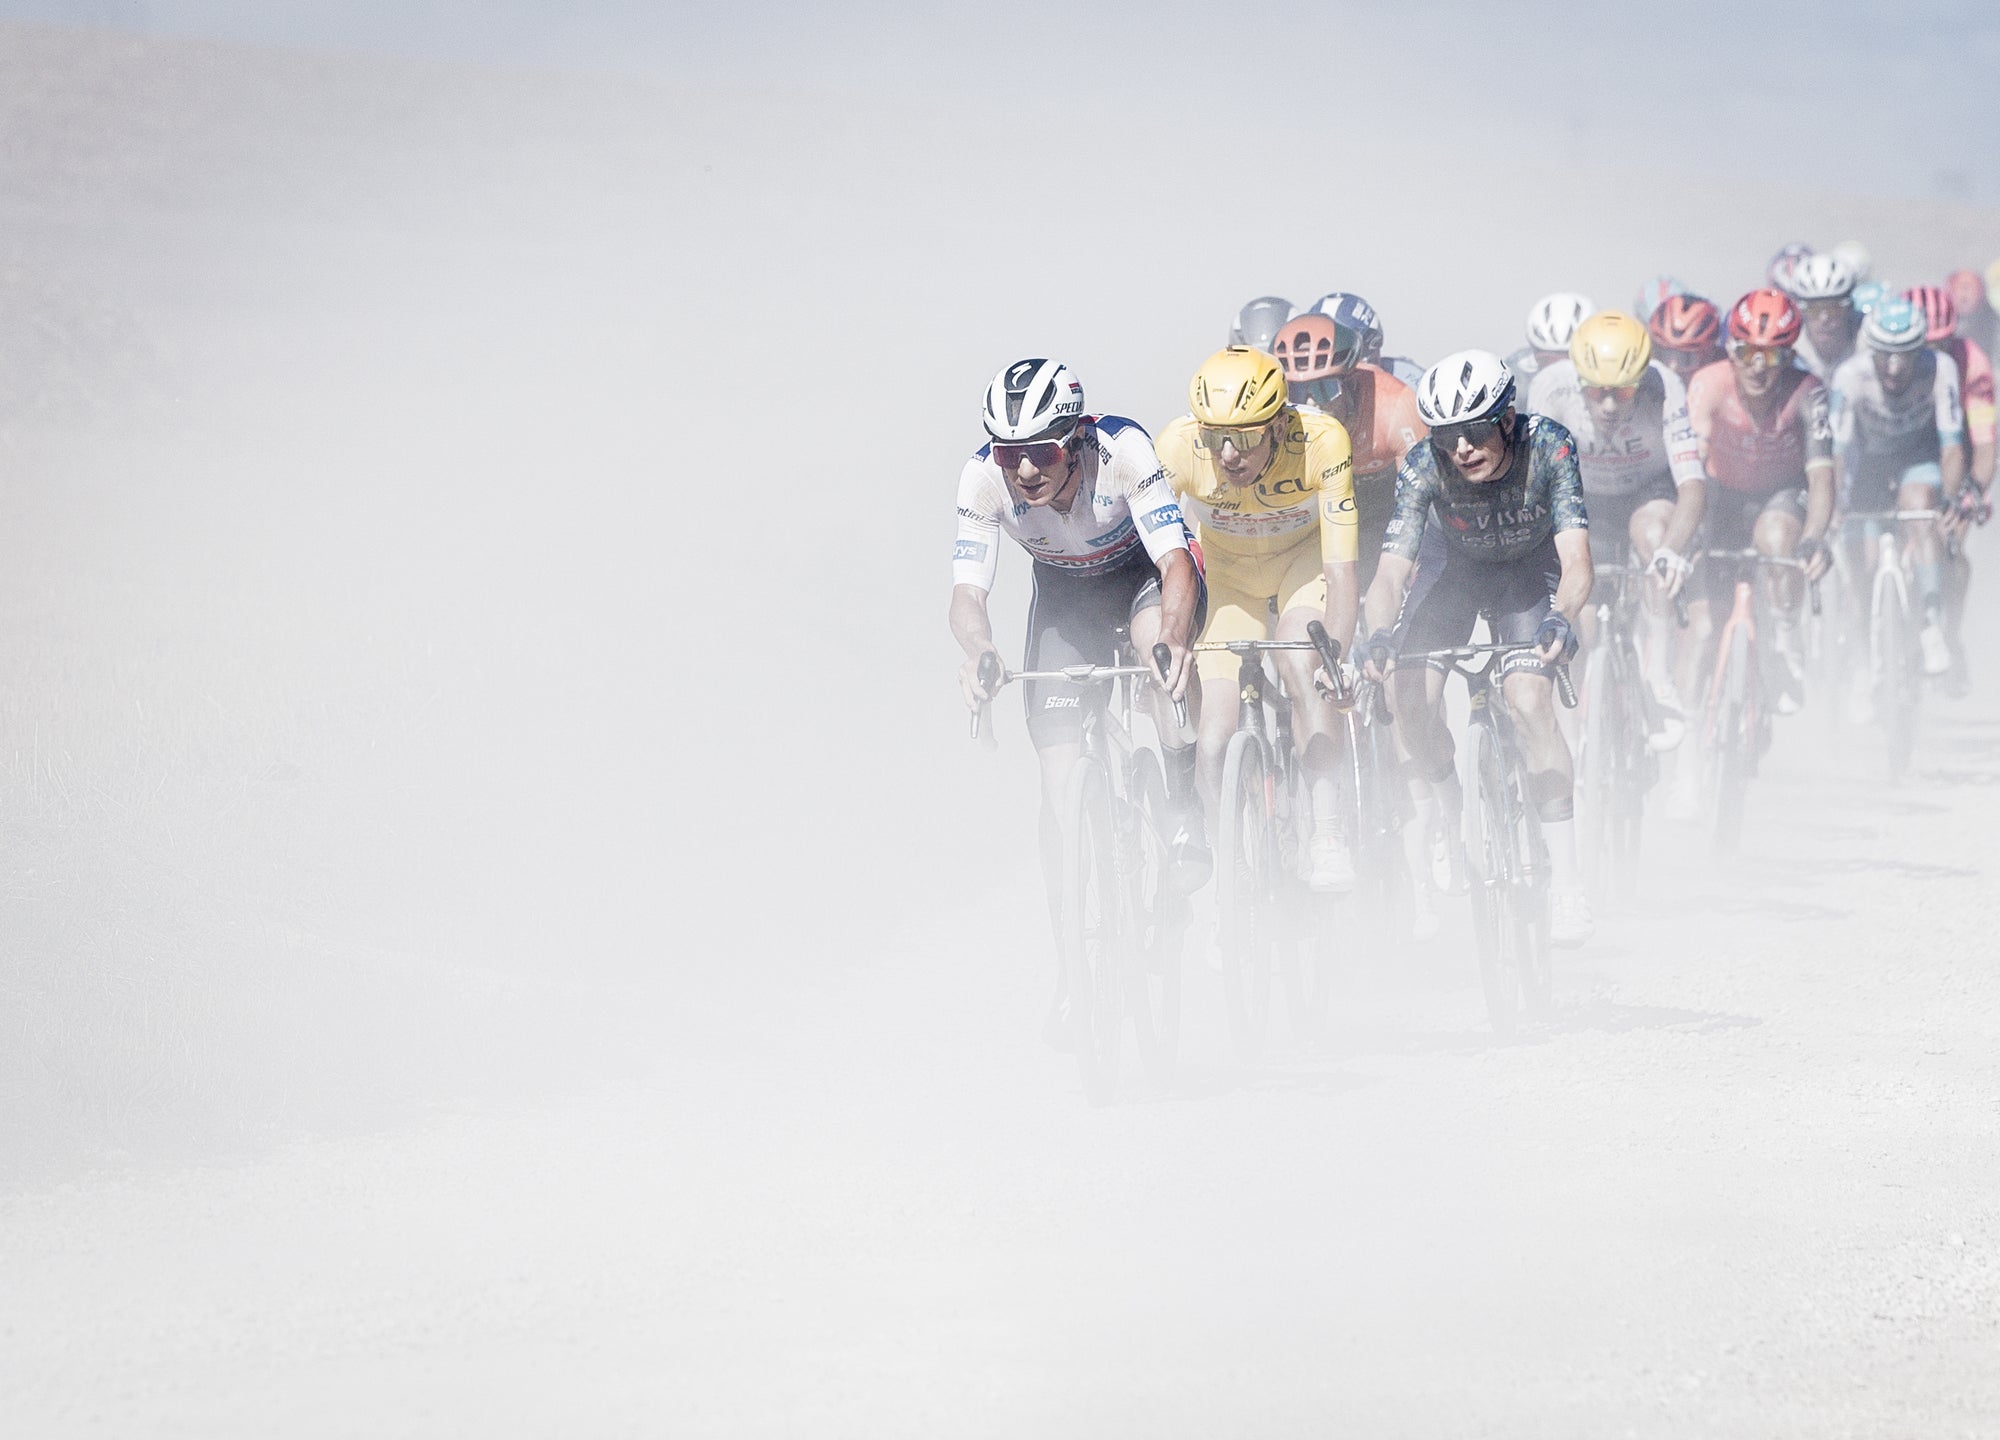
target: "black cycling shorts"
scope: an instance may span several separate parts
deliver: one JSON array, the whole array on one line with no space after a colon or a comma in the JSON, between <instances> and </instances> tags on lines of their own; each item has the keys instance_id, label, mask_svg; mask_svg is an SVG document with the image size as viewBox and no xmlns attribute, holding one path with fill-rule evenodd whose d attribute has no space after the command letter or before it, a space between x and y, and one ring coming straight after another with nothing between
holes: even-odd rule
<instances>
[{"instance_id":1,"label":"black cycling shorts","mask_svg":"<svg viewBox=\"0 0 2000 1440\"><path fill-rule=\"evenodd\" d=\"M1059 669L1072 664L1113 664L1119 655L1119 633L1139 611L1162 604L1159 570L1142 548L1134 558L1108 571L1075 574L1039 564L1032 565L1033 586L1024 651L1024 670ZM1067 681L1024 681L1024 705L1030 738L1037 748L1080 740L1084 705L1102 703L1109 684L1077 685ZM1199 634L1206 618L1206 586L1201 587L1190 636Z\"/></svg>"},{"instance_id":2,"label":"black cycling shorts","mask_svg":"<svg viewBox=\"0 0 2000 1440\"><path fill-rule=\"evenodd\" d=\"M1629 533L1632 516L1643 506L1657 500L1675 501L1678 488L1670 476L1661 476L1627 494L1612 496L1584 492L1590 522L1589 537L1593 561L1600 565L1624 565L1632 563L1633 553Z\"/></svg>"},{"instance_id":3,"label":"black cycling shorts","mask_svg":"<svg viewBox=\"0 0 2000 1440\"><path fill-rule=\"evenodd\" d=\"M1752 548L1756 524L1765 513L1788 514L1803 523L1806 512L1806 491L1802 488L1783 489L1767 496L1745 494L1710 485L1697 549L1743 550ZM1725 611L1731 608L1738 567L1703 562L1700 568L1704 594L1712 607Z\"/></svg>"},{"instance_id":4,"label":"black cycling shorts","mask_svg":"<svg viewBox=\"0 0 2000 1440\"><path fill-rule=\"evenodd\" d=\"M1563 569L1552 537L1531 552L1508 562L1495 563L1470 559L1450 550L1440 562L1421 557L1396 626L1397 651L1401 656L1456 647L1469 642L1479 617L1485 616L1496 644L1532 642L1543 621L1553 613L1553 598ZM1530 652L1520 651L1501 658L1502 674L1528 669L1544 674L1549 670Z\"/></svg>"}]
</instances>

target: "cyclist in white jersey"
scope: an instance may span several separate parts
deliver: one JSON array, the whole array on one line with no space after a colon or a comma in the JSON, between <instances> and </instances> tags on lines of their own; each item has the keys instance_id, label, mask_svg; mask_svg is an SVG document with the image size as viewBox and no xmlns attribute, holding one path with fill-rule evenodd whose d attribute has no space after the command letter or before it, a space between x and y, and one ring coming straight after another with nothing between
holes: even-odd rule
<instances>
[{"instance_id":1,"label":"cyclist in white jersey","mask_svg":"<svg viewBox=\"0 0 2000 1440\"><path fill-rule=\"evenodd\" d=\"M1598 308L1588 297L1572 292L1557 292L1543 297L1531 308L1526 321L1527 344L1508 355L1505 362L1519 382L1532 383L1533 376L1544 367L1558 363L1565 358L1575 329Z\"/></svg>"},{"instance_id":2,"label":"cyclist in white jersey","mask_svg":"<svg viewBox=\"0 0 2000 1440\"><path fill-rule=\"evenodd\" d=\"M1182 696L1197 710L1197 696L1189 693L1188 644L1203 622L1206 597L1191 539L1146 432L1130 419L1085 414L1082 387L1065 365L1044 358L1009 365L989 387L984 417L990 440L966 462L959 479L950 625L966 656L959 675L964 701L974 710L994 697L981 678L982 660L996 655L987 603L997 572L1001 534L1011 537L1032 556L1033 586L1023 669L1040 670L1113 661L1118 627L1128 627L1134 653L1149 660L1156 641L1172 653L1167 677L1151 691L1177 830L1172 842L1177 883L1188 890L1205 880L1208 858L1194 778L1194 745L1181 743L1170 700ZM1041 850L1052 923L1059 926L1061 838L1056 806L1080 750L1084 708L1101 700L1100 688L1031 680L1023 685L1028 727L1041 767ZM1058 1045L1068 1038L1061 965L1045 1038Z\"/></svg>"},{"instance_id":3,"label":"cyclist in white jersey","mask_svg":"<svg viewBox=\"0 0 2000 1440\"><path fill-rule=\"evenodd\" d=\"M1794 350L1796 360L1823 382L1830 385L1834 371L1854 353L1862 318L1852 299L1857 280L1847 265L1830 253L1805 257L1792 269L1788 291L1797 303L1802 317L1802 334Z\"/></svg>"},{"instance_id":4,"label":"cyclist in white jersey","mask_svg":"<svg viewBox=\"0 0 2000 1440\"><path fill-rule=\"evenodd\" d=\"M1844 511L1943 509L1957 498L1967 467L1963 413L1957 368L1951 356L1927 348L1927 321L1921 309L1898 297L1877 303L1863 326L1861 351L1837 368L1831 388L1830 411L1838 486ZM1950 669L1950 654L1943 628L1943 571L1939 524L1913 522L1903 528L1912 554L1923 619L1920 641L1926 673L1939 676Z\"/></svg>"},{"instance_id":5,"label":"cyclist in white jersey","mask_svg":"<svg viewBox=\"0 0 2000 1440\"><path fill-rule=\"evenodd\" d=\"M1667 600L1690 568L1683 556L1701 520L1704 478L1698 446L1688 415L1685 388L1678 376L1652 359L1651 337L1645 324L1619 311L1601 311L1583 321L1572 336L1569 357L1539 371L1529 391L1528 410L1556 419L1577 441L1594 561L1621 565L1633 557L1641 568L1662 560L1663 587L1648 587L1646 646L1648 680L1666 710L1681 709L1674 687ZM1585 609L1585 642L1593 641L1591 611Z\"/></svg>"}]
</instances>

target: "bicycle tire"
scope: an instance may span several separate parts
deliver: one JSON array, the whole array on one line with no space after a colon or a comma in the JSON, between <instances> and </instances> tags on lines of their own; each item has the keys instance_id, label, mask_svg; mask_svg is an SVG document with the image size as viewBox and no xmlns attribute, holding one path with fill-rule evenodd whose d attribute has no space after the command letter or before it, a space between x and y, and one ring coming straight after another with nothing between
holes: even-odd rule
<instances>
[{"instance_id":1,"label":"bicycle tire","mask_svg":"<svg viewBox=\"0 0 2000 1440\"><path fill-rule=\"evenodd\" d=\"M1229 1030L1239 1059L1253 1059L1262 1049L1269 1011L1275 931L1276 856L1269 774L1261 740L1255 734L1244 730L1231 737L1221 779L1216 861L1218 939L1221 949Z\"/></svg>"},{"instance_id":2,"label":"bicycle tire","mask_svg":"<svg viewBox=\"0 0 2000 1440\"><path fill-rule=\"evenodd\" d=\"M1553 956L1550 938L1550 871L1548 849L1538 824L1523 806L1517 808L1513 832L1515 848L1514 882L1511 889L1509 910L1515 929L1515 961L1519 978L1519 996L1522 1010L1532 1019L1545 1020L1553 1014Z\"/></svg>"},{"instance_id":3,"label":"bicycle tire","mask_svg":"<svg viewBox=\"0 0 2000 1440\"><path fill-rule=\"evenodd\" d=\"M1063 815L1064 945L1073 1046L1085 1095L1093 1105L1107 1104L1116 1094L1124 1017L1124 883L1118 869L1109 784L1101 763L1084 755L1071 772Z\"/></svg>"},{"instance_id":4,"label":"bicycle tire","mask_svg":"<svg viewBox=\"0 0 2000 1440\"><path fill-rule=\"evenodd\" d=\"M1127 996L1142 1062L1156 1086L1170 1085L1177 1067L1181 1015L1182 947L1186 905L1167 878L1167 847L1172 827L1161 766L1153 750L1144 749L1135 755L1127 797L1134 815L1132 868L1134 908L1132 942L1128 947Z\"/></svg>"},{"instance_id":5,"label":"bicycle tire","mask_svg":"<svg viewBox=\"0 0 2000 1440\"><path fill-rule=\"evenodd\" d=\"M1612 843L1616 809L1618 756L1616 735L1621 712L1613 637L1605 635L1606 643L1590 657L1585 671L1582 722L1577 758L1576 795L1585 868L1591 890L1601 897L1610 895L1617 878Z\"/></svg>"},{"instance_id":6,"label":"bicycle tire","mask_svg":"<svg viewBox=\"0 0 2000 1440\"><path fill-rule=\"evenodd\" d=\"M1913 755L1918 686L1916 681L1907 592L1900 573L1886 567L1877 576L1874 613L1871 622L1871 659L1881 691L1877 696L1877 712L1884 724L1886 773L1892 783L1906 778Z\"/></svg>"},{"instance_id":7,"label":"bicycle tire","mask_svg":"<svg viewBox=\"0 0 2000 1440\"><path fill-rule=\"evenodd\" d=\"M1497 740L1487 727L1479 727L1476 814L1478 819L1481 871L1469 885L1483 992L1490 1023L1501 1036L1512 1036L1518 1028L1520 1007L1519 976L1515 954L1519 937L1512 911L1511 839L1507 836L1511 825Z\"/></svg>"}]
</instances>

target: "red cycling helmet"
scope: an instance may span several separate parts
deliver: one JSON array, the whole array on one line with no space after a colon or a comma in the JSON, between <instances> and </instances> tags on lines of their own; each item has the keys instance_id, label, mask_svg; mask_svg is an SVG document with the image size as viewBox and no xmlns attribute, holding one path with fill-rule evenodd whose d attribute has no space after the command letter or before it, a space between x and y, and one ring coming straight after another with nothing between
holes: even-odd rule
<instances>
[{"instance_id":1,"label":"red cycling helmet","mask_svg":"<svg viewBox=\"0 0 2000 1440\"><path fill-rule=\"evenodd\" d=\"M1936 345L1950 339L1956 331L1958 320L1957 307L1950 293L1944 287L1926 285L1909 288L1903 296L1924 313L1927 324L1926 344Z\"/></svg>"},{"instance_id":2,"label":"red cycling helmet","mask_svg":"<svg viewBox=\"0 0 2000 1440\"><path fill-rule=\"evenodd\" d=\"M1728 333L1731 339L1755 347L1788 348L1796 344L1801 331L1801 318L1795 302L1781 291L1769 287L1752 291L1740 298L1732 308L1728 323Z\"/></svg>"},{"instance_id":3,"label":"red cycling helmet","mask_svg":"<svg viewBox=\"0 0 2000 1440\"><path fill-rule=\"evenodd\" d=\"M1713 303L1699 296L1687 294L1669 295L1655 308L1648 322L1648 329L1657 347L1679 351L1711 351L1719 347L1721 332L1721 316Z\"/></svg>"},{"instance_id":4,"label":"red cycling helmet","mask_svg":"<svg viewBox=\"0 0 2000 1440\"><path fill-rule=\"evenodd\" d=\"M1337 324L1330 315L1310 311L1286 322L1280 328L1269 352L1283 365L1288 382L1308 381L1345 372L1358 361L1365 336Z\"/></svg>"}]
</instances>

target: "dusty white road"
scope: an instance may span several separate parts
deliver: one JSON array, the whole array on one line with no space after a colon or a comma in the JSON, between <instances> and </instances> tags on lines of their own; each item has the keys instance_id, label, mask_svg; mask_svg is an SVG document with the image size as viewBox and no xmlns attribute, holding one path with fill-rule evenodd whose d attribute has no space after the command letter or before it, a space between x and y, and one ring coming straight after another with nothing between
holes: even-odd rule
<instances>
[{"instance_id":1,"label":"dusty white road","mask_svg":"<svg viewBox=\"0 0 2000 1440\"><path fill-rule=\"evenodd\" d=\"M1176 1092L1094 1112L1081 1101L1070 1066L1037 1050L1033 927L904 946L836 995L665 1059L651 1080L524 1115L487 1107L233 1164L82 1182L0 1197L0 1381L16 1435L842 1434L846 1435L2000 1435L1999 970L1990 808L2000 777L2000 708L1961 706L1931 728L1920 779L1896 791L1784 750L1757 790L1751 842L1730 874L1662 856L1655 894L1562 967L1560 1019L1516 1044L1489 1039L1463 950L1382 961L1355 986L1334 1052L1237 1070L1209 1025ZM1189 1004L1218 1000L1198 971Z\"/></svg>"}]
</instances>

